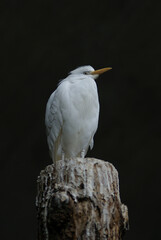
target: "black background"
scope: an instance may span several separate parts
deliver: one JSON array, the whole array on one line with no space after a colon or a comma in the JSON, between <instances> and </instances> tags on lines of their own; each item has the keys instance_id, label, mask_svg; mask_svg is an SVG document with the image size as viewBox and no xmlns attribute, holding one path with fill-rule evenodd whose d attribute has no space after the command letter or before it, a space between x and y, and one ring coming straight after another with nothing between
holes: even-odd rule
<instances>
[{"instance_id":1,"label":"black background","mask_svg":"<svg viewBox=\"0 0 161 240\"><path fill-rule=\"evenodd\" d=\"M160 189L161 149L161 108L161 78L160 74L161 40L161 16L160 12L161 6L161 1L108 0L104 1L71 1L35 0L21 1L11 0L1 4L2 12L0 16L0 23L3 43L1 43L1 78L0 83L1 99L0 103L1 149L0 153L1 159L1 199L3 203L1 207L1 239L21 239L25 240L36 239L36 212L35 207L36 179L40 171L47 165L51 163L48 153L44 123L44 114L47 100L56 87L59 79L66 77L68 72L81 65L92 65L95 69L112 66L113 70L101 76L97 81L101 107L99 127L95 137L95 147L88 155L109 161L119 170L121 198L123 203L128 204L130 220L130 231L126 234L125 239L136 240L160 239L160 214L161 194Z\"/></svg>"}]
</instances>

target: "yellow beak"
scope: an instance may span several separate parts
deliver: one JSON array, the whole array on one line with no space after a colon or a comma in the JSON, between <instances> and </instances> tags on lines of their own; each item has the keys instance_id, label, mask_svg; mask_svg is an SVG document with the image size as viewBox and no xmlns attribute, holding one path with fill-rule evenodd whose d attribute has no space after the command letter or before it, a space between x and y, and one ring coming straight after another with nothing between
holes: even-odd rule
<instances>
[{"instance_id":1,"label":"yellow beak","mask_svg":"<svg viewBox=\"0 0 161 240\"><path fill-rule=\"evenodd\" d=\"M112 69L111 67L108 67L104 68L90 72L92 73L89 74L96 75L94 74L99 75L103 73Z\"/></svg>"}]
</instances>

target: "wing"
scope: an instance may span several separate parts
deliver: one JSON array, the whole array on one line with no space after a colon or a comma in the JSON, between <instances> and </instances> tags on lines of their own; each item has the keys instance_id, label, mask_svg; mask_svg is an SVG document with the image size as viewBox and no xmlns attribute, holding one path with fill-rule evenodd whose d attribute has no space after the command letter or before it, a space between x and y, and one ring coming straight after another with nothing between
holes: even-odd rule
<instances>
[{"instance_id":1,"label":"wing","mask_svg":"<svg viewBox=\"0 0 161 240\"><path fill-rule=\"evenodd\" d=\"M62 126L63 123L61 111L59 104L59 99L57 95L57 90L54 92L53 92L49 99L47 103L46 110L45 118L45 122L47 134L47 140L51 157L52 157L53 161L56 161L58 156L56 155L61 154L60 143L61 142Z\"/></svg>"}]
</instances>

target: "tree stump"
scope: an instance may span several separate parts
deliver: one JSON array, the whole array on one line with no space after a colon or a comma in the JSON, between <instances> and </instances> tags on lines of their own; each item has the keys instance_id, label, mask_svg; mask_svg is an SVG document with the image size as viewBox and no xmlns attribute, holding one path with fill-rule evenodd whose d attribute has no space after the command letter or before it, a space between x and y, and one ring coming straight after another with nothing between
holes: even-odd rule
<instances>
[{"instance_id":1,"label":"tree stump","mask_svg":"<svg viewBox=\"0 0 161 240\"><path fill-rule=\"evenodd\" d=\"M112 164L93 158L76 158L72 159L65 159L65 161L58 161L56 167L54 164L47 166L45 170L41 171L37 181L37 187L38 187L36 200L38 224L38 239L41 240L105 240L117 240L121 239L125 231L128 227L128 212L127 207L123 204L121 202L119 194L119 180L117 171Z\"/></svg>"}]
</instances>

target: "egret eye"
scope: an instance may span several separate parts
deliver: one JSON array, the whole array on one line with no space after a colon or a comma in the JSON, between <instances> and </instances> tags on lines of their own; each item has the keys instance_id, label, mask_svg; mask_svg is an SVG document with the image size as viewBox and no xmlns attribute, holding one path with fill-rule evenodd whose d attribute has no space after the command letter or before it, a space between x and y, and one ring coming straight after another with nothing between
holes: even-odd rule
<instances>
[{"instance_id":1,"label":"egret eye","mask_svg":"<svg viewBox=\"0 0 161 240\"><path fill-rule=\"evenodd\" d=\"M85 75L89 75L91 73L89 71L85 71L84 73Z\"/></svg>"}]
</instances>

